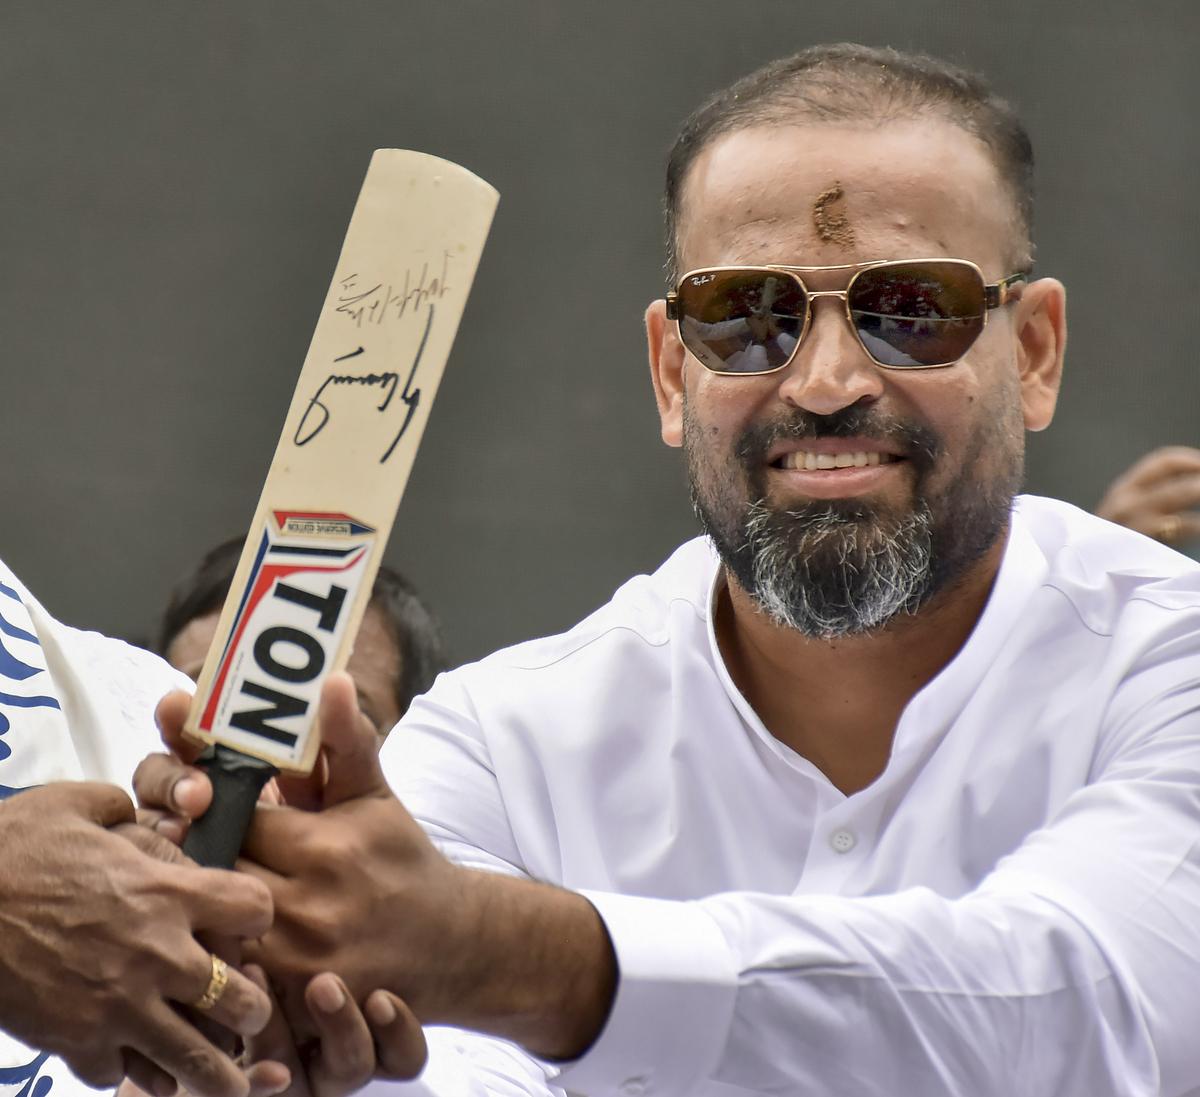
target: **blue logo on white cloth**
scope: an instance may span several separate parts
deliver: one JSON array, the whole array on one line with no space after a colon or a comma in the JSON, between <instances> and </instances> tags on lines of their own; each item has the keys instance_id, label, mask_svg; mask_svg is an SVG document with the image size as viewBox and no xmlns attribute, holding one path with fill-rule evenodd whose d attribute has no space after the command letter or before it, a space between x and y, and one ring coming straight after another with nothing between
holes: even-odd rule
<instances>
[{"instance_id":1,"label":"blue logo on white cloth","mask_svg":"<svg viewBox=\"0 0 1200 1097\"><path fill-rule=\"evenodd\" d=\"M10 648L12 641L41 646L36 635L10 620L18 613L24 615L24 607L17 591L0 580L0 765L13 756L13 747L3 738L9 731L20 710L43 708L61 709L55 696L25 691L31 685L35 691L37 685L30 680L45 673L45 668L28 662L28 655L21 659ZM31 786L4 784L2 768L0 770L0 800Z\"/></svg>"},{"instance_id":2,"label":"blue logo on white cloth","mask_svg":"<svg viewBox=\"0 0 1200 1097\"><path fill-rule=\"evenodd\" d=\"M55 1082L50 1076L38 1076L49 1058L49 1053L41 1053L29 1062L17 1066L0 1068L0 1097L46 1097Z\"/></svg>"},{"instance_id":3,"label":"blue logo on white cloth","mask_svg":"<svg viewBox=\"0 0 1200 1097\"><path fill-rule=\"evenodd\" d=\"M3 778L3 763L14 755L14 746L4 740L21 711L39 708L61 708L56 697L41 694L32 680L45 673L45 667L29 662L29 653L20 658L11 648L18 644L41 646L35 633L12 622L14 617L21 621L27 617L20 594L0 579L0 778ZM0 1067L0 1097L47 1097L54 1085L54 1079L44 1072L50 1059L49 1052L36 1053L27 1062ZM29 786L16 786L0 783L0 800ZM34 692L26 692L32 686Z\"/></svg>"}]
</instances>

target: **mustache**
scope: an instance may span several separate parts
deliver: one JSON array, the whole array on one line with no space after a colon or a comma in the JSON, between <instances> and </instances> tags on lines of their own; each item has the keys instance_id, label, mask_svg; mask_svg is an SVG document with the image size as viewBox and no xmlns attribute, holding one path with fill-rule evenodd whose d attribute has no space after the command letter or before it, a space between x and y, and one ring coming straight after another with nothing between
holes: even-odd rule
<instances>
[{"instance_id":1,"label":"mustache","mask_svg":"<svg viewBox=\"0 0 1200 1097\"><path fill-rule=\"evenodd\" d=\"M735 456L747 471L761 467L769 450L779 442L863 436L892 443L922 471L932 466L943 450L940 438L926 426L876 411L869 407L851 406L828 415L815 414L798 409L789 415L767 422L749 425L740 435L735 447Z\"/></svg>"}]
</instances>

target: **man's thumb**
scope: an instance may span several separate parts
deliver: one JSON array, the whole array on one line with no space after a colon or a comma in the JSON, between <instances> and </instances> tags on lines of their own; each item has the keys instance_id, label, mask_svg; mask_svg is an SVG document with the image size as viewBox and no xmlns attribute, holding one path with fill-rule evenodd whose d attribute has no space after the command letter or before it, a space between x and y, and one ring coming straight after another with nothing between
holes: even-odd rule
<instances>
[{"instance_id":1,"label":"man's thumb","mask_svg":"<svg viewBox=\"0 0 1200 1097\"><path fill-rule=\"evenodd\" d=\"M319 724L322 747L328 770L322 798L322 807L327 808L349 800L390 794L378 760L378 735L373 725L359 710L353 679L343 671L329 675L323 686L319 711Z\"/></svg>"}]
</instances>

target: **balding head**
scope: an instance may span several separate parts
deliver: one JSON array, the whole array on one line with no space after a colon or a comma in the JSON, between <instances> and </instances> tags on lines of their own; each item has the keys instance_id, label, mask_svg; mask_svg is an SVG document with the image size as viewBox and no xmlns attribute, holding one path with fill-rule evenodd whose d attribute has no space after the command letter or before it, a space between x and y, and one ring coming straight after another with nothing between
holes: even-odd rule
<instances>
[{"instance_id":1,"label":"balding head","mask_svg":"<svg viewBox=\"0 0 1200 1097\"><path fill-rule=\"evenodd\" d=\"M850 44L815 46L788 58L774 61L712 96L686 121L669 157L665 201L669 281L678 279L678 235L686 201L686 182L697 157L717 138L743 128L827 124L870 128L926 119L959 126L984 146L1011 201L1008 264L1013 270L1028 268L1032 263L1033 155L1029 137L1013 110L975 74L930 57Z\"/></svg>"}]
</instances>

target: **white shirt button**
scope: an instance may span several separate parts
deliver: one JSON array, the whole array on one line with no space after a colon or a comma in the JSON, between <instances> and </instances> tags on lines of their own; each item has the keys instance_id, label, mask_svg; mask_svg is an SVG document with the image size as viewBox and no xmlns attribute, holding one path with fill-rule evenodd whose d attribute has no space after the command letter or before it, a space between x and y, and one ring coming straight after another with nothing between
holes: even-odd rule
<instances>
[{"instance_id":1,"label":"white shirt button","mask_svg":"<svg viewBox=\"0 0 1200 1097\"><path fill-rule=\"evenodd\" d=\"M840 829L832 833L829 840L831 848L836 852L840 854L844 854L850 851L855 847L857 840L853 832L845 829Z\"/></svg>"},{"instance_id":2,"label":"white shirt button","mask_svg":"<svg viewBox=\"0 0 1200 1097\"><path fill-rule=\"evenodd\" d=\"M643 1097L649 1090L648 1079L644 1076L636 1076L625 1080L619 1087L622 1093L628 1097Z\"/></svg>"}]
</instances>

